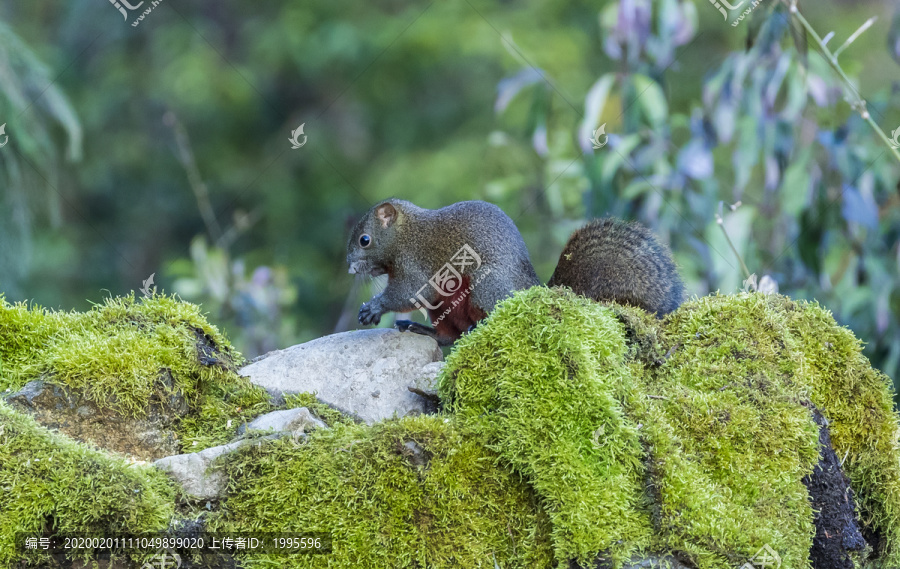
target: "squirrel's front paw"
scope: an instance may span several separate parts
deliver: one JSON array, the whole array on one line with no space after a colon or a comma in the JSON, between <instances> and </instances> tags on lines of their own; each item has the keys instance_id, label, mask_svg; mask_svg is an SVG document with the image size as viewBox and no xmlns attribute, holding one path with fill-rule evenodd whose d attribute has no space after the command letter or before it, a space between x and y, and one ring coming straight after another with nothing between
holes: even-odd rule
<instances>
[{"instance_id":1,"label":"squirrel's front paw","mask_svg":"<svg viewBox=\"0 0 900 569\"><path fill-rule=\"evenodd\" d=\"M371 303L364 303L359 310L358 321L363 325L368 325L373 324L377 325L380 321L381 314L371 307Z\"/></svg>"},{"instance_id":2,"label":"squirrel's front paw","mask_svg":"<svg viewBox=\"0 0 900 569\"><path fill-rule=\"evenodd\" d=\"M407 320L397 320L395 323L396 328L402 332L410 331L409 330L414 324L414 322Z\"/></svg>"}]
</instances>

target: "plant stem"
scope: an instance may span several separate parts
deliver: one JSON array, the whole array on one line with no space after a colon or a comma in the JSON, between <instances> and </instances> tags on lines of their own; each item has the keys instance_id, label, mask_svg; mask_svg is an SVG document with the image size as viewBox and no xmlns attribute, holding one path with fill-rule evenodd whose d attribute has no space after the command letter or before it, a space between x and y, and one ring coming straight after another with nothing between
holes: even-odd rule
<instances>
[{"instance_id":1,"label":"plant stem","mask_svg":"<svg viewBox=\"0 0 900 569\"><path fill-rule=\"evenodd\" d=\"M716 221L722 231L729 246L740 263L745 279L750 278L751 274L748 268L745 264L740 254L732 242L724 226L724 219L721 214L716 215ZM721 211L722 202L720 202L720 209Z\"/></svg>"},{"instance_id":2,"label":"plant stem","mask_svg":"<svg viewBox=\"0 0 900 569\"><path fill-rule=\"evenodd\" d=\"M849 89L851 95L855 100L855 104L860 110L861 117L866 121L887 146L896 159L900 162L900 149L892 147L892 142L877 124L871 117L866 107L866 102L858 94L853 84L839 65L837 61L837 56L830 51L817 33L799 11L795 3L788 4L790 13L797 19L807 32L814 40L823 56L831 67L838 75ZM841 50L845 47L841 45Z\"/></svg>"}]
</instances>

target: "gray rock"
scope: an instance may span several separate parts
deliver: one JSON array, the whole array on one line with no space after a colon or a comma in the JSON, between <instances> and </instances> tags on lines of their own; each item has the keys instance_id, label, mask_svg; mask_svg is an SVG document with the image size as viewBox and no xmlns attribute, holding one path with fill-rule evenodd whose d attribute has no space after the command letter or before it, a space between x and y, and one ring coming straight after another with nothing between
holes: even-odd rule
<instances>
[{"instance_id":1,"label":"gray rock","mask_svg":"<svg viewBox=\"0 0 900 569\"><path fill-rule=\"evenodd\" d=\"M409 462L412 466L419 467L426 467L430 460L431 455L428 453L419 445L414 441L408 441L403 444L403 447L400 452Z\"/></svg>"},{"instance_id":2,"label":"gray rock","mask_svg":"<svg viewBox=\"0 0 900 569\"><path fill-rule=\"evenodd\" d=\"M302 444L305 434L295 434L287 432L272 434L264 437L234 440L230 443L213 447L194 453L182 454L165 457L155 461L153 465L165 472L176 481L181 484L187 494L197 500L209 500L218 499L225 489L226 482L225 473L215 467L210 468L219 457L232 452L248 444L259 444L264 441L276 439L282 436L291 435L298 444Z\"/></svg>"},{"instance_id":3,"label":"gray rock","mask_svg":"<svg viewBox=\"0 0 900 569\"><path fill-rule=\"evenodd\" d=\"M623 569L691 569L691 567L680 562L675 558L669 555L654 555L650 554L645 557L635 557L630 560L627 565L623 566Z\"/></svg>"},{"instance_id":4,"label":"gray rock","mask_svg":"<svg viewBox=\"0 0 900 569\"><path fill-rule=\"evenodd\" d=\"M159 393L171 392L164 396L155 393L148 403L146 416L137 418L117 412L114 401L110 406L102 406L83 396L80 390L39 380L30 382L21 389L4 397L8 403L19 411L29 414L44 427L55 429L76 440L91 443L105 449L122 453L143 460L152 460L177 453L179 446L174 427L177 419L184 415L188 408L185 399L175 390L169 374L161 374Z\"/></svg>"},{"instance_id":5,"label":"gray rock","mask_svg":"<svg viewBox=\"0 0 900 569\"><path fill-rule=\"evenodd\" d=\"M248 430L273 430L277 432L287 431L296 434L300 432L305 433L312 429L321 428L328 429L327 425L322 421L314 417L307 407L276 411L259 416L251 422L241 426L236 434L242 435Z\"/></svg>"},{"instance_id":6,"label":"gray rock","mask_svg":"<svg viewBox=\"0 0 900 569\"><path fill-rule=\"evenodd\" d=\"M621 569L693 569L693 566L689 566L682 563L672 556L663 554L651 553L634 556L623 565ZM590 567L608 567L608 559L601 554ZM574 569L588 569L572 561L568 565Z\"/></svg>"},{"instance_id":7,"label":"gray rock","mask_svg":"<svg viewBox=\"0 0 900 569\"><path fill-rule=\"evenodd\" d=\"M332 335L268 354L263 358L241 369L241 375L249 376L252 383L262 386L276 398L289 393L316 392L319 400L343 412L356 417L370 424L394 416L414 415L433 411L434 403L409 391L408 386L429 392L434 389L437 366L425 367L442 359L442 352L434 340L425 336L388 329L354 331Z\"/></svg>"},{"instance_id":8,"label":"gray rock","mask_svg":"<svg viewBox=\"0 0 900 569\"><path fill-rule=\"evenodd\" d=\"M445 365L445 361L437 361L425 365L422 369L422 374L423 379L430 381L434 383L436 382L438 376L442 370Z\"/></svg>"},{"instance_id":9,"label":"gray rock","mask_svg":"<svg viewBox=\"0 0 900 569\"><path fill-rule=\"evenodd\" d=\"M182 485L186 493L193 498L200 500L218 498L224 489L226 481L224 473L218 470L209 468L215 459L233 451L253 441L245 439L223 445L212 447L196 453L176 455L162 458L153 463L156 467L165 472Z\"/></svg>"}]
</instances>

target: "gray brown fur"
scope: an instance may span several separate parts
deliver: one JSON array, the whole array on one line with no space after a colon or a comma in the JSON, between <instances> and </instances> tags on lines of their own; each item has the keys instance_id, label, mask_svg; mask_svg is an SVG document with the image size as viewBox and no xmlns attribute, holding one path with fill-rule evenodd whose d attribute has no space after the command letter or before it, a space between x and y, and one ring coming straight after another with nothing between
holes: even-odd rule
<instances>
[{"instance_id":1,"label":"gray brown fur","mask_svg":"<svg viewBox=\"0 0 900 569\"><path fill-rule=\"evenodd\" d=\"M444 299L429 283L429 279L451 259L463 245L469 245L481 258L481 272L490 267L490 271L474 288L469 297L470 302L488 314L498 302L517 291L541 284L532 266L524 241L512 220L497 206L483 201L464 201L436 210L423 209L405 200L390 199L375 206L361 219L351 234L347 259L352 272L375 276L387 273L389 277L387 288L360 309L360 321L365 324L378 323L382 314L389 312L407 312L417 309L410 299L421 293L434 305ZM368 233L373 243L367 248L360 247L359 237ZM395 219L380 219L380 212L396 210ZM470 266L461 274L469 275L474 266Z\"/></svg>"},{"instance_id":2,"label":"gray brown fur","mask_svg":"<svg viewBox=\"0 0 900 569\"><path fill-rule=\"evenodd\" d=\"M424 209L404 200L391 199L374 206L356 225L349 240L347 259L351 273L389 276L387 287L359 309L359 322L365 325L378 323L382 315L389 312L410 312L418 308L412 300L420 295L432 305L450 306L449 297L441 295L428 282L466 244L481 257L481 266L475 274L473 265L461 271L462 276L480 280L472 289L452 317L433 328L408 321L397 321L398 328L431 336L445 345L453 342L466 327L491 312L496 304L516 291L540 284L521 235L512 220L497 206L481 201L465 201L435 210ZM676 309L683 300L684 288L668 249L644 226L615 219L600 219L591 222L573 234L566 246L548 286L568 286L575 292L598 301L611 301L638 306L660 317ZM361 245L360 239L365 234L372 240L366 248Z\"/></svg>"},{"instance_id":3,"label":"gray brown fur","mask_svg":"<svg viewBox=\"0 0 900 569\"><path fill-rule=\"evenodd\" d=\"M598 301L610 301L638 306L660 317L678 308L684 298L684 286L667 247L659 242L650 230L641 225L611 218L594 220L573 234L564 249L548 286L568 286L576 293Z\"/></svg>"}]
</instances>

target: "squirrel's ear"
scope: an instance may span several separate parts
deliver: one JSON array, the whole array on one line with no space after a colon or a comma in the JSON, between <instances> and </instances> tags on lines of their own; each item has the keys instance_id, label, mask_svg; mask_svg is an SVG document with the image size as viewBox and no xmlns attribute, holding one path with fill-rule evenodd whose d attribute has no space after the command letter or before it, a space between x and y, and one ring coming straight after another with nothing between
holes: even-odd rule
<instances>
[{"instance_id":1,"label":"squirrel's ear","mask_svg":"<svg viewBox=\"0 0 900 569\"><path fill-rule=\"evenodd\" d=\"M386 202L376 207L375 212L376 217L381 223L382 228L386 228L393 224L397 220L398 214L397 210L391 203Z\"/></svg>"}]
</instances>

